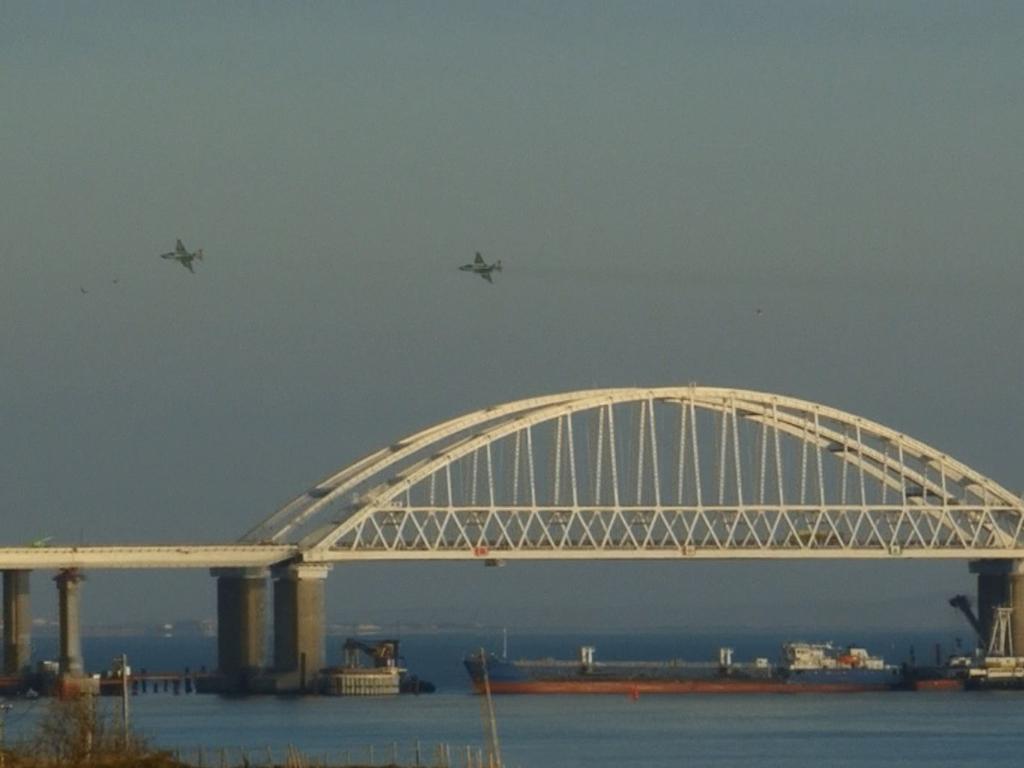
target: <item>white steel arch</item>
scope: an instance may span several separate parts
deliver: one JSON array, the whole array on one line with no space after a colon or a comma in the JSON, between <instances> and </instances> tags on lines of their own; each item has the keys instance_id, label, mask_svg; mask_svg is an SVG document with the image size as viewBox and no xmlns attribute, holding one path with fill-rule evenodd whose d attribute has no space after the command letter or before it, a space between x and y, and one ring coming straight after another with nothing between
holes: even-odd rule
<instances>
[{"instance_id":1,"label":"white steel arch","mask_svg":"<svg viewBox=\"0 0 1024 768\"><path fill-rule=\"evenodd\" d=\"M475 412L421 431L330 476L268 518L244 537L243 542L295 543L307 562L373 559L684 558L1024 557L1024 509L1020 499L998 484L935 449L870 420L805 400L744 390L692 386L678 388L589 390L524 400Z\"/></svg>"}]
</instances>

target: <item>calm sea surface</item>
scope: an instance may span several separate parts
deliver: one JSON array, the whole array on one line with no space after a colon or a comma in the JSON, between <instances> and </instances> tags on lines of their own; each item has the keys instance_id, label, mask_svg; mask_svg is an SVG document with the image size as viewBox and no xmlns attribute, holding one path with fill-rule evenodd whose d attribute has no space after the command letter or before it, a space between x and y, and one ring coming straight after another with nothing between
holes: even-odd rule
<instances>
[{"instance_id":1,"label":"calm sea surface","mask_svg":"<svg viewBox=\"0 0 1024 768\"><path fill-rule=\"evenodd\" d=\"M651 766L1019 766L1024 764L1024 693L878 693L835 695L732 695L644 696L635 702L624 696L499 696L495 698L505 764L525 768L558 768L636 765ZM439 742L450 744L454 765L461 765L466 744L478 748L483 742L479 697L472 695L459 661L465 652L482 646L498 650L499 636L467 635L405 636L402 649L411 670L438 684L438 694L377 699L260 697L233 699L210 696L151 694L132 697L134 727L153 742L194 756L198 747L207 749L206 764L214 764L214 750L229 749L237 763L243 749L255 760L265 760L269 746L280 758L288 745L337 763L369 759L384 765L397 748L399 758L411 762L418 739L425 759ZM574 656L578 643L595 644L599 658L712 658L717 654L718 638L668 634L630 635L579 634L510 636L510 657ZM215 645L212 639L87 639L85 651L89 668L102 669L116 653L127 652L133 667L165 670L214 665ZM855 640L892 661L904 660L912 643L920 660L934 656L933 638L874 634L858 638L834 638L839 642ZM738 661L758 655L775 656L783 639L823 640L828 638L752 635L731 638ZM7 721L9 739L29 735L47 702L16 701ZM47 639L37 639L34 647L41 658L53 652ZM329 659L337 660L341 638L329 640ZM942 638L949 652L954 639Z\"/></svg>"}]
</instances>

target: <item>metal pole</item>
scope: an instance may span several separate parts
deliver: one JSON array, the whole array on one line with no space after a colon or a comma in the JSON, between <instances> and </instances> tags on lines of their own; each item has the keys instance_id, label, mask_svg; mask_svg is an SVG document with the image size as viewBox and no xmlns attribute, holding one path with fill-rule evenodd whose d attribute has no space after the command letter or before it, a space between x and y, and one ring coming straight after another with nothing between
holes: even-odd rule
<instances>
[{"instance_id":1,"label":"metal pole","mask_svg":"<svg viewBox=\"0 0 1024 768\"><path fill-rule=\"evenodd\" d=\"M5 723L6 713L12 710L13 706L3 702L0 706L0 768L4 768L5 762Z\"/></svg>"},{"instance_id":2,"label":"metal pole","mask_svg":"<svg viewBox=\"0 0 1024 768\"><path fill-rule=\"evenodd\" d=\"M127 750L129 742L129 710L128 687L128 671L127 658L126 654L122 653L121 658L121 669L122 725L123 748Z\"/></svg>"},{"instance_id":3,"label":"metal pole","mask_svg":"<svg viewBox=\"0 0 1024 768\"><path fill-rule=\"evenodd\" d=\"M488 738L488 763L494 762L495 768L502 768L502 763L497 728L495 711L492 698L487 667L487 657L482 646L480 652L481 665L483 673L484 693L484 710L486 734Z\"/></svg>"},{"instance_id":4,"label":"metal pole","mask_svg":"<svg viewBox=\"0 0 1024 768\"><path fill-rule=\"evenodd\" d=\"M96 705L94 696L89 695L85 698L87 717L87 721L88 729L86 735L86 761L91 760L92 751L94 744L94 735L97 731L97 726L96 713L95 709Z\"/></svg>"}]
</instances>

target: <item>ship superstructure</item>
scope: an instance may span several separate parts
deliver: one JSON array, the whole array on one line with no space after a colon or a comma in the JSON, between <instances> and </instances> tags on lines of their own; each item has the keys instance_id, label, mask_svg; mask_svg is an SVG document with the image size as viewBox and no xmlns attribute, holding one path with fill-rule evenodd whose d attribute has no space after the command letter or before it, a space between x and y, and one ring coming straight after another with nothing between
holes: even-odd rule
<instances>
[{"instance_id":1,"label":"ship superstructure","mask_svg":"<svg viewBox=\"0 0 1024 768\"><path fill-rule=\"evenodd\" d=\"M866 649L854 646L838 649L830 643L813 643L795 642L784 644L782 650L783 660L780 670L788 685L809 687L821 692L838 691L886 690L901 687L905 674L900 667L886 664L883 658L870 655Z\"/></svg>"}]
</instances>

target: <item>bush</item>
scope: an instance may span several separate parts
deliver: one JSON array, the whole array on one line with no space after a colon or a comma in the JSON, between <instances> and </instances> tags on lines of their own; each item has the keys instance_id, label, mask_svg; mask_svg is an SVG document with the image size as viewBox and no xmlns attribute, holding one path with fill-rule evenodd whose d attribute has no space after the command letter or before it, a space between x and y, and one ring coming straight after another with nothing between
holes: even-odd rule
<instances>
[{"instance_id":1,"label":"bush","mask_svg":"<svg viewBox=\"0 0 1024 768\"><path fill-rule=\"evenodd\" d=\"M140 738L132 732L124 733L112 716L98 712L96 697L87 695L66 699L52 699L48 710L39 723L36 734L32 739L6 754L5 768L76 768L83 765L92 768L176 768L180 765L167 753L153 750Z\"/></svg>"}]
</instances>

